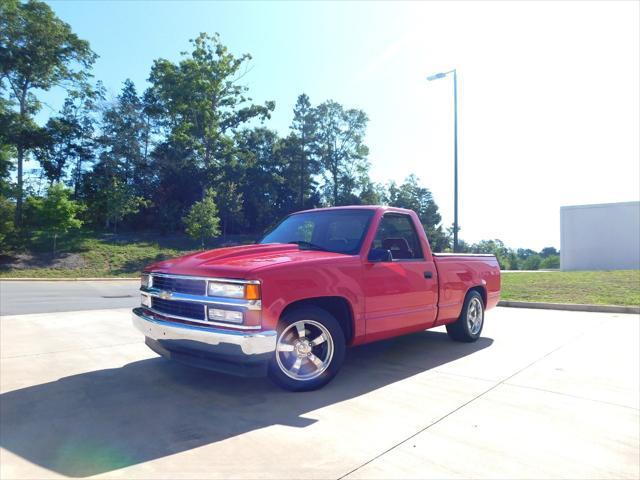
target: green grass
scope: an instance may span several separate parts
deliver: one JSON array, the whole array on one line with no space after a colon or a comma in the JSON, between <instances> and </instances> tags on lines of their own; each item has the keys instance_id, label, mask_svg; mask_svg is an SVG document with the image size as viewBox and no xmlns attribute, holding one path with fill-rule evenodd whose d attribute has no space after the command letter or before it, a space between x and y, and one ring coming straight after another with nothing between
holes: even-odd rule
<instances>
[{"instance_id":1,"label":"green grass","mask_svg":"<svg viewBox=\"0 0 640 480\"><path fill-rule=\"evenodd\" d=\"M640 270L625 270L621 271L554 272L514 273L502 273L502 293L501 298L505 300L579 304L594 304L632 306L640 306Z\"/></svg>"},{"instance_id":2,"label":"green grass","mask_svg":"<svg viewBox=\"0 0 640 480\"><path fill-rule=\"evenodd\" d=\"M138 242L124 245L113 244L95 239L84 239L74 251L61 253L57 259L64 258L66 253L74 253L76 257L74 263L78 266L55 265L55 259L47 257L43 260L34 261L35 265L22 268L0 268L0 277L45 277L49 278L58 277L136 277L144 266L154 262L186 253L186 251L170 248L162 248L157 244L145 242Z\"/></svg>"},{"instance_id":3,"label":"green grass","mask_svg":"<svg viewBox=\"0 0 640 480\"><path fill-rule=\"evenodd\" d=\"M137 277L145 266L158 261L179 256L200 249L199 244L182 235L165 236L157 234L122 235L84 234L79 236L67 238L59 242L57 256L50 253L51 243L38 240L31 243L30 247L8 253L0 258L0 278L71 278L102 277ZM211 248L242 243L249 243L254 239L250 236L230 236L226 239L215 239L204 247ZM17 259L23 259L27 258L16 266Z\"/></svg>"}]
</instances>

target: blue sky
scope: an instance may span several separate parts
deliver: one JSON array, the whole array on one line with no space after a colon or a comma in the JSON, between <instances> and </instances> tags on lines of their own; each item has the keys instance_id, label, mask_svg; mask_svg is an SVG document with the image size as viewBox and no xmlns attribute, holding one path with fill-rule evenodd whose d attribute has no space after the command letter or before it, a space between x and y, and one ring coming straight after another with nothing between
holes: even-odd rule
<instances>
[{"instance_id":1,"label":"blue sky","mask_svg":"<svg viewBox=\"0 0 640 480\"><path fill-rule=\"evenodd\" d=\"M640 3L636 2L135 2L50 1L53 10L100 55L93 72L115 97L125 78L131 78L142 91L153 60L160 57L176 60L199 32L217 32L235 54L250 53L253 57L249 74L244 78L254 101L276 100L276 111L267 125L284 133L288 127L295 98L305 91L315 105L329 98L366 111L370 118L367 140L374 181L400 180L414 172L431 189L447 224L452 223L452 139L451 84L449 78L427 83L424 76L441 70L458 68L460 92L460 211L461 237L469 241L501 237L509 246L539 248L549 245L559 246L559 207L564 205L636 200L640 197L639 107ZM46 99L51 108L58 108L62 96L52 92Z\"/></svg>"}]
</instances>

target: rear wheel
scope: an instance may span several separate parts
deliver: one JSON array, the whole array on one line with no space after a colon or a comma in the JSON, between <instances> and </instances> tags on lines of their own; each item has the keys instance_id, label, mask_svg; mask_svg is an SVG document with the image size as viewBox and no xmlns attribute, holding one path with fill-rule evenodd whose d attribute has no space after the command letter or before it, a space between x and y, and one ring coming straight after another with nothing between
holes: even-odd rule
<instances>
[{"instance_id":1,"label":"rear wheel","mask_svg":"<svg viewBox=\"0 0 640 480\"><path fill-rule=\"evenodd\" d=\"M337 320L330 314L324 310L314 307L302 307L287 314L279 326L276 350L269 366L269 376L273 382L283 388L294 391L305 391L317 389L328 383L337 373L340 368L344 358L346 348L344 334Z\"/></svg>"},{"instance_id":2,"label":"rear wheel","mask_svg":"<svg viewBox=\"0 0 640 480\"><path fill-rule=\"evenodd\" d=\"M446 325L447 332L450 338L457 341L466 342L475 342L480 336L484 322L484 306L482 297L478 291L474 290L468 293L465 299L460 317L456 322Z\"/></svg>"}]
</instances>

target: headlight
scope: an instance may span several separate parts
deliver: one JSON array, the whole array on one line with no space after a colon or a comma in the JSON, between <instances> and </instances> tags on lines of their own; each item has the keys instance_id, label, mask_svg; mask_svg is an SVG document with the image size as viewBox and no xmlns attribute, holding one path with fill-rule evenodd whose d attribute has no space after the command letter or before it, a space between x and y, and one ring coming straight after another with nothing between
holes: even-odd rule
<instances>
[{"instance_id":1,"label":"headlight","mask_svg":"<svg viewBox=\"0 0 640 480\"><path fill-rule=\"evenodd\" d=\"M256 284L246 284L232 283L212 281L208 283L208 295L216 297L239 298L250 300L258 300L261 298L260 285Z\"/></svg>"},{"instance_id":2,"label":"headlight","mask_svg":"<svg viewBox=\"0 0 640 480\"><path fill-rule=\"evenodd\" d=\"M239 324L243 323L243 313L240 311L234 311L228 310L209 307L208 310L208 316L209 320L214 321L220 321L234 323Z\"/></svg>"},{"instance_id":3,"label":"headlight","mask_svg":"<svg viewBox=\"0 0 640 480\"><path fill-rule=\"evenodd\" d=\"M143 294L141 296L141 305L148 308L151 308L151 297L147 295Z\"/></svg>"},{"instance_id":4,"label":"headlight","mask_svg":"<svg viewBox=\"0 0 640 480\"><path fill-rule=\"evenodd\" d=\"M217 282L209 282L208 287L208 295L211 296L221 297L240 298L244 298L245 286L244 284L229 283Z\"/></svg>"},{"instance_id":5,"label":"headlight","mask_svg":"<svg viewBox=\"0 0 640 480\"><path fill-rule=\"evenodd\" d=\"M141 286L144 288L150 288L152 285L152 280L150 275L148 274L142 274L141 277Z\"/></svg>"}]
</instances>

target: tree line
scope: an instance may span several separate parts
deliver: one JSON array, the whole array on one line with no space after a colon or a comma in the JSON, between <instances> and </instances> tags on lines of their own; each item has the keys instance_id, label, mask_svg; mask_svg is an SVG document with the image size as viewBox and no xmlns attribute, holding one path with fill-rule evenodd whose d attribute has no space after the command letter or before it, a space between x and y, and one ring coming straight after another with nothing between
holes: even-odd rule
<instances>
[{"instance_id":1,"label":"tree line","mask_svg":"<svg viewBox=\"0 0 640 480\"><path fill-rule=\"evenodd\" d=\"M451 249L451 231L444 228L431 192L412 174L402 184L373 182L369 176L368 148L365 139L368 118L365 112L328 99L315 104L301 92L292 111L290 128L283 136L267 126L276 102L254 103L244 82L251 55L234 55L217 35L199 34L177 62L156 58L143 91L128 78L115 98L109 100L104 86L93 78L90 71L98 55L43 3L39 1L0 0L0 244L25 245L34 229L47 231L55 238L75 229L111 231L126 230L185 231L195 238L235 234L258 234L292 211L323 206L369 204L386 204L416 210L436 251ZM41 125L34 119L42 109L42 93L55 88L64 90L67 96L60 110ZM38 165L30 175L25 174L26 163ZM487 245L464 246L465 250L482 249Z\"/></svg>"}]
</instances>

